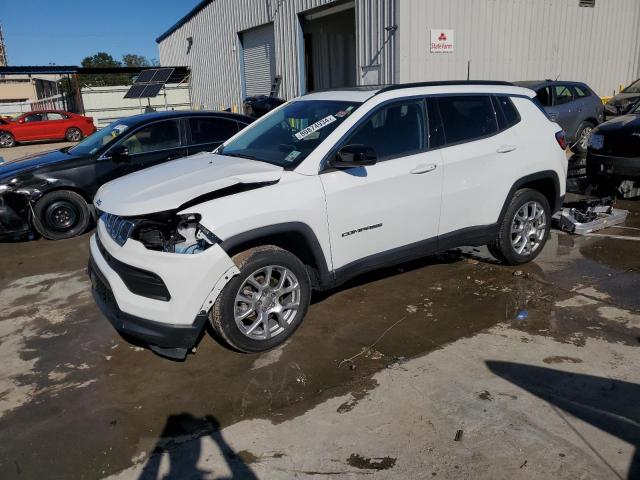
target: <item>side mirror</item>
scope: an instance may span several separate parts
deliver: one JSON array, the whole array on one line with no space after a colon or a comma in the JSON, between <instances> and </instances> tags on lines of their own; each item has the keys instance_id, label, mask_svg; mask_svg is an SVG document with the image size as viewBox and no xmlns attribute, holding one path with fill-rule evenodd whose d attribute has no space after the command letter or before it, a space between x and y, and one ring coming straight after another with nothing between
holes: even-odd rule
<instances>
[{"instance_id":1,"label":"side mirror","mask_svg":"<svg viewBox=\"0 0 640 480\"><path fill-rule=\"evenodd\" d=\"M374 149L361 144L351 144L341 148L333 159L329 162L329 166L335 168L351 168L374 165L376 163L377 159Z\"/></svg>"},{"instance_id":2,"label":"side mirror","mask_svg":"<svg viewBox=\"0 0 640 480\"><path fill-rule=\"evenodd\" d=\"M127 162L129 159L129 151L127 147L121 145L115 148L111 153L111 158L113 162L120 163Z\"/></svg>"}]
</instances>

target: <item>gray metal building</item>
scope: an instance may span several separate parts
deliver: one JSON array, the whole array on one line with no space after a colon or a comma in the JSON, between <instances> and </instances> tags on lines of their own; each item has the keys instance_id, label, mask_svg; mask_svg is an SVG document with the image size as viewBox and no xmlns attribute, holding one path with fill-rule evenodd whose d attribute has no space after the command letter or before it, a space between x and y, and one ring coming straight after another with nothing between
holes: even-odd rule
<instances>
[{"instance_id":1,"label":"gray metal building","mask_svg":"<svg viewBox=\"0 0 640 480\"><path fill-rule=\"evenodd\" d=\"M281 78L278 96L288 99L310 90L346 86L465 78L478 79L523 80L554 78L585 81L601 95L610 95L640 76L640 0L244 0L204 0L157 39L161 64L191 67L192 102L197 108L239 108L245 96L271 93L275 78Z\"/></svg>"}]
</instances>

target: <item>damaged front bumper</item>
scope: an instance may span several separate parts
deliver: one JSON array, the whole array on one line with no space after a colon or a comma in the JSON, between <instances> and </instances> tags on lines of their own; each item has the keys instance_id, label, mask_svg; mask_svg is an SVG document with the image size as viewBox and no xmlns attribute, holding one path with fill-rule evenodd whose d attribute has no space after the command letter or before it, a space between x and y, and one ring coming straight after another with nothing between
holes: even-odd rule
<instances>
[{"instance_id":1,"label":"damaged front bumper","mask_svg":"<svg viewBox=\"0 0 640 480\"><path fill-rule=\"evenodd\" d=\"M162 356L182 361L186 356L189 350L193 348L197 342L207 319L207 314L202 312L197 315L191 325L182 325L168 324L149 320L125 313L119 308L110 285L95 263L94 259L90 258L88 270L92 285L92 292L95 301L104 316L108 319L115 329L125 337L131 337L143 342L155 352Z\"/></svg>"},{"instance_id":2,"label":"damaged front bumper","mask_svg":"<svg viewBox=\"0 0 640 480\"><path fill-rule=\"evenodd\" d=\"M0 239L11 238L26 234L30 231L31 227L29 219L29 200L27 196L22 196L15 198L16 194L0 195Z\"/></svg>"},{"instance_id":3,"label":"damaged front bumper","mask_svg":"<svg viewBox=\"0 0 640 480\"><path fill-rule=\"evenodd\" d=\"M116 243L107 232L104 222L99 220L96 233L91 238L89 271L92 281L94 299L104 314L120 333L139 339L158 354L175 359L184 359L189 351L195 346L203 329L209 311L220 291L237 271L237 267L225 252L216 244L202 253L186 255L147 250L140 242L130 239L121 246ZM160 295L165 290L167 295Z\"/></svg>"}]
</instances>

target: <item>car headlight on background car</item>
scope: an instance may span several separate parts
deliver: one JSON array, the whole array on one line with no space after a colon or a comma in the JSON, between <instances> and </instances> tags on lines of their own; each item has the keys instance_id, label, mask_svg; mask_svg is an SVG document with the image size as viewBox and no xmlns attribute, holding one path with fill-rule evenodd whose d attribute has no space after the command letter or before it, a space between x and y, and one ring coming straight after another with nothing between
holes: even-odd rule
<instances>
[{"instance_id":1,"label":"car headlight on background car","mask_svg":"<svg viewBox=\"0 0 640 480\"><path fill-rule=\"evenodd\" d=\"M603 148L604 142L604 136L599 134L592 134L589 139L588 142L588 147L594 150L599 150Z\"/></svg>"}]
</instances>

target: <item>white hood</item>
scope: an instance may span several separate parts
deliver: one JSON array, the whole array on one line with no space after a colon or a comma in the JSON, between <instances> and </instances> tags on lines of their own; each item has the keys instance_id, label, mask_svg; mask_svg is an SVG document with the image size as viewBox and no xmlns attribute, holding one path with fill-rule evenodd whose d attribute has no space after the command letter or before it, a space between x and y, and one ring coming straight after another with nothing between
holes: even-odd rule
<instances>
[{"instance_id":1,"label":"white hood","mask_svg":"<svg viewBox=\"0 0 640 480\"><path fill-rule=\"evenodd\" d=\"M104 184L98 191L94 200L95 206L102 211L121 216L135 216L175 209L194 198L240 183L246 184L278 181L284 168L263 162L209 153L200 153L193 156L175 160L133 173Z\"/></svg>"}]
</instances>

